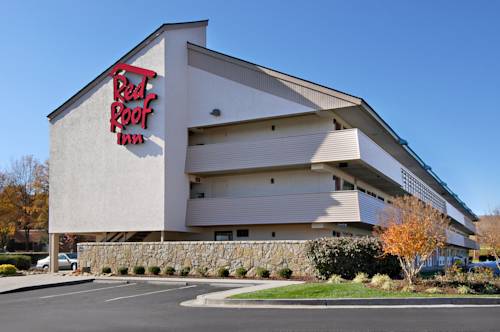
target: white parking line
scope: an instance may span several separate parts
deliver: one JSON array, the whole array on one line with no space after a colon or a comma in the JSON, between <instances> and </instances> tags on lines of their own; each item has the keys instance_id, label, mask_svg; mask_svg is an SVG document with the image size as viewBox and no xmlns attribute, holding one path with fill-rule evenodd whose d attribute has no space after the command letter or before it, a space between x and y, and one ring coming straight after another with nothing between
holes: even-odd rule
<instances>
[{"instance_id":1,"label":"white parking line","mask_svg":"<svg viewBox=\"0 0 500 332\"><path fill-rule=\"evenodd\" d=\"M133 286L131 285L136 285L136 283L131 283L129 284L124 284L122 285L105 287L94 289L79 291L72 292L59 294L51 295L40 297L40 299L44 299L58 297L64 296L77 294L84 293L92 292L109 289L124 287Z\"/></svg>"},{"instance_id":2,"label":"white parking line","mask_svg":"<svg viewBox=\"0 0 500 332\"><path fill-rule=\"evenodd\" d=\"M197 286L195 285L189 285L191 286L186 286L182 287L167 289L163 290L155 291L144 293L134 295L126 296L119 297L106 300L105 302L110 302L122 299L132 298L137 297L150 295L160 293L166 292L183 289L192 288Z\"/></svg>"}]
</instances>

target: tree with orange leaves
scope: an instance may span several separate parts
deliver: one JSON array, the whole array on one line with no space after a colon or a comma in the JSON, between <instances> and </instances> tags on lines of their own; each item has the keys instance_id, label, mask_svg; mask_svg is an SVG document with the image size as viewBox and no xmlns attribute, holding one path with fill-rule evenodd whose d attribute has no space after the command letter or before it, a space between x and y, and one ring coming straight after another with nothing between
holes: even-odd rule
<instances>
[{"instance_id":1,"label":"tree with orange leaves","mask_svg":"<svg viewBox=\"0 0 500 332\"><path fill-rule=\"evenodd\" d=\"M413 196L403 196L395 199L392 205L388 205L381 215L381 225L375 228L375 234L381 241L384 253L393 255L398 257L399 262L404 273L405 280L410 284L414 283L419 272L424 265L426 260L431 257L436 249L444 247L446 243L446 233L449 223L449 219L436 209L430 205Z\"/></svg>"},{"instance_id":2,"label":"tree with orange leaves","mask_svg":"<svg viewBox=\"0 0 500 332\"><path fill-rule=\"evenodd\" d=\"M495 257L496 264L498 269L500 269L500 209L497 209L492 213L488 215L481 217L478 224L478 228L477 237L480 243L491 255Z\"/></svg>"}]
</instances>

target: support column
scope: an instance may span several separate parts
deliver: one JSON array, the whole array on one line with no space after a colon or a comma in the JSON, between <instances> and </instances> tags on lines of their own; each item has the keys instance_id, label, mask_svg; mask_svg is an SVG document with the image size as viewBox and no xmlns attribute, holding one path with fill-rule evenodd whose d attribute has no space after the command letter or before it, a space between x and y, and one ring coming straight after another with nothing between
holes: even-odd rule
<instances>
[{"instance_id":1,"label":"support column","mask_svg":"<svg viewBox=\"0 0 500 332\"><path fill-rule=\"evenodd\" d=\"M165 238L165 233L164 235L165 231L164 232L162 229L161 234L160 242L164 242Z\"/></svg>"},{"instance_id":2,"label":"support column","mask_svg":"<svg viewBox=\"0 0 500 332\"><path fill-rule=\"evenodd\" d=\"M49 257L50 255L49 271L50 273L54 273L58 272L59 268L58 264L59 246L59 234L57 233L50 233L49 236Z\"/></svg>"}]
</instances>

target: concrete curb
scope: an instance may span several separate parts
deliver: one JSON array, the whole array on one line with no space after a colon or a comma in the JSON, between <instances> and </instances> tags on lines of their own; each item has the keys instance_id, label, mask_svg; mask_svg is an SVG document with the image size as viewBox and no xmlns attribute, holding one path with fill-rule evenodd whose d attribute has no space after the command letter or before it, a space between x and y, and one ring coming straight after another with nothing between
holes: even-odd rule
<instances>
[{"instance_id":1,"label":"concrete curb","mask_svg":"<svg viewBox=\"0 0 500 332\"><path fill-rule=\"evenodd\" d=\"M420 305L500 305L500 297L465 297L455 298L451 297L433 298L368 298L370 299L358 298L324 299L285 299L263 300L214 298L207 296L202 299L197 297L197 305L214 305L219 306L223 305L232 306L320 306L324 307L331 306L397 306Z\"/></svg>"},{"instance_id":2,"label":"concrete curb","mask_svg":"<svg viewBox=\"0 0 500 332\"><path fill-rule=\"evenodd\" d=\"M46 288L71 285L86 283L92 282L94 281L93 277L88 279L72 280L58 282L54 282L42 284L35 285L23 286L16 288L10 289L5 291L1 291L0 294L7 294L27 291Z\"/></svg>"}]
</instances>

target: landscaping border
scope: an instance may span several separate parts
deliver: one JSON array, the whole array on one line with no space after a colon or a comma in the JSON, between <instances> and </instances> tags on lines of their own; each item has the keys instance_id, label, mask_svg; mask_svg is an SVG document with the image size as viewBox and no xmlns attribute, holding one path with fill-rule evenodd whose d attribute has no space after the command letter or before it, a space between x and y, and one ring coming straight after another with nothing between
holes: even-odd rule
<instances>
[{"instance_id":1,"label":"landscaping border","mask_svg":"<svg viewBox=\"0 0 500 332\"><path fill-rule=\"evenodd\" d=\"M233 306L258 305L267 306L271 305L280 306L286 305L309 306L331 306L374 305L372 306L388 305L392 306L397 305L405 306L406 305L500 305L500 297L451 297L429 298L350 298L328 299L240 299L218 299L205 297L203 301L205 305L224 305Z\"/></svg>"}]
</instances>

